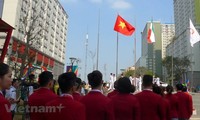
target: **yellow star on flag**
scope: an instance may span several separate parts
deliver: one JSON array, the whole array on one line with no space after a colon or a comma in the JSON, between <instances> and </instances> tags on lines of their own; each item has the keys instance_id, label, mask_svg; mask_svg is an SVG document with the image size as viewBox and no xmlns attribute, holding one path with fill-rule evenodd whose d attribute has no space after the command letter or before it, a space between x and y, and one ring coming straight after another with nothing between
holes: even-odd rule
<instances>
[{"instance_id":1,"label":"yellow star on flag","mask_svg":"<svg viewBox=\"0 0 200 120\"><path fill-rule=\"evenodd\" d=\"M123 29L126 27L125 23L121 21L120 22L119 26Z\"/></svg>"}]
</instances>

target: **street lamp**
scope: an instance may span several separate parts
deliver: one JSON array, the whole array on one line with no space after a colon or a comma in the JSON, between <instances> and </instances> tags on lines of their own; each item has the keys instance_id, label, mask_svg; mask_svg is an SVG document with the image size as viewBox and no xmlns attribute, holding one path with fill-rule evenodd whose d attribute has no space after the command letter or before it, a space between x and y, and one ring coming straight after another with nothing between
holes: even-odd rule
<instances>
[{"instance_id":1,"label":"street lamp","mask_svg":"<svg viewBox=\"0 0 200 120\"><path fill-rule=\"evenodd\" d=\"M73 73L73 65L75 61L76 63L77 58L71 57L69 58L71 62L71 67Z\"/></svg>"}]
</instances>

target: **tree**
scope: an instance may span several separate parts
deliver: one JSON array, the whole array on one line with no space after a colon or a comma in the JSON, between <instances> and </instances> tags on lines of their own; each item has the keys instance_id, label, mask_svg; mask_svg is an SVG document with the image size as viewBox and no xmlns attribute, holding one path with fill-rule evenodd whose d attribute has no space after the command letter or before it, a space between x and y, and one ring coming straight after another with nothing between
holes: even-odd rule
<instances>
[{"instance_id":1,"label":"tree","mask_svg":"<svg viewBox=\"0 0 200 120\"><path fill-rule=\"evenodd\" d=\"M181 80L182 78L182 81L184 77L183 76L184 74L187 70L191 63L188 57L186 56L182 58L178 58L178 57L173 58L173 71L174 75L172 75L172 56L168 56L164 58L162 62L163 66L166 68L168 76L168 78L172 78L173 77L174 79L174 76L176 80Z\"/></svg>"},{"instance_id":2,"label":"tree","mask_svg":"<svg viewBox=\"0 0 200 120\"><path fill-rule=\"evenodd\" d=\"M35 56L37 55L33 53L30 48L32 47L38 49L40 48L41 44L41 39L44 38L45 33L48 26L48 24L43 21L45 21L44 14L45 9L42 9L42 2L41 1L33 0L29 0L25 1L22 1L22 6L24 14L20 16L20 23L19 30L22 32L24 45L25 46L24 51L23 53L19 54L18 53L18 58L21 58L21 63L19 66L19 78L23 77L24 70L31 64L35 61ZM45 6L45 5L43 6L44 8Z\"/></svg>"},{"instance_id":3,"label":"tree","mask_svg":"<svg viewBox=\"0 0 200 120\"><path fill-rule=\"evenodd\" d=\"M140 67L135 70L131 70L127 71L124 73L126 77L133 76L134 76L134 72L136 76L142 76L146 74L151 75L153 75L153 72L144 67Z\"/></svg>"}]
</instances>

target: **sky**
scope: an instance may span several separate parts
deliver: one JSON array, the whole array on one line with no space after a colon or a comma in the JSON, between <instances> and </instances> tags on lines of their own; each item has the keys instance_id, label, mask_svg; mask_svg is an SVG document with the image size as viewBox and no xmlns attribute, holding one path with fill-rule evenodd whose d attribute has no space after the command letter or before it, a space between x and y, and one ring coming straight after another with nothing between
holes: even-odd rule
<instances>
[{"instance_id":1,"label":"sky","mask_svg":"<svg viewBox=\"0 0 200 120\"><path fill-rule=\"evenodd\" d=\"M98 23L98 17L100 12L100 28L99 33L100 37L99 62L99 69L104 76L105 81L109 79L109 73L116 73L116 53L117 35L115 31L113 30L117 15L118 14L122 16L126 20L136 28L135 35L136 33L136 55L138 60L141 55L141 34L146 24L146 22L151 20L152 17L154 21L161 21L161 23L173 23L173 0L59 0L67 13L69 17L68 22L67 40L66 53L66 65L70 65L70 61L69 58L72 57L78 58L82 61L79 64L79 73L81 78L84 79L85 61L85 45L87 30L88 32L89 40L88 45L87 74L93 71L93 62L96 64L96 56L92 61L91 53L95 54L97 49ZM134 65L134 35L128 37L120 34L119 37L119 73L121 69L125 69L129 67Z\"/></svg>"}]
</instances>

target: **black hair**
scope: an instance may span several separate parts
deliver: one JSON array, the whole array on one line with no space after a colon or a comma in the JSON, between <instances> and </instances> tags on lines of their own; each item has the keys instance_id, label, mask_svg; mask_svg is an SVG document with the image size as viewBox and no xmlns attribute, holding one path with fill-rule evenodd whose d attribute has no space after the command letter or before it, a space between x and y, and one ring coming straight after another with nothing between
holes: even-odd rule
<instances>
[{"instance_id":1,"label":"black hair","mask_svg":"<svg viewBox=\"0 0 200 120\"><path fill-rule=\"evenodd\" d=\"M117 87L119 92L122 93L129 93L133 92L133 88L129 79L130 78L124 77L122 79L121 77L118 81L118 86Z\"/></svg>"},{"instance_id":2,"label":"black hair","mask_svg":"<svg viewBox=\"0 0 200 120\"><path fill-rule=\"evenodd\" d=\"M13 79L12 81L12 85L18 81L18 79Z\"/></svg>"},{"instance_id":3,"label":"black hair","mask_svg":"<svg viewBox=\"0 0 200 120\"><path fill-rule=\"evenodd\" d=\"M42 72L39 76L39 81L38 81L41 87L45 87L52 79L53 81L53 74L52 73L48 71L46 71Z\"/></svg>"},{"instance_id":4,"label":"black hair","mask_svg":"<svg viewBox=\"0 0 200 120\"><path fill-rule=\"evenodd\" d=\"M176 85L177 90L179 91L183 89L183 85L179 83Z\"/></svg>"},{"instance_id":5,"label":"black hair","mask_svg":"<svg viewBox=\"0 0 200 120\"><path fill-rule=\"evenodd\" d=\"M77 77L75 80L75 84L77 91L81 86L82 84L82 80L81 79Z\"/></svg>"},{"instance_id":6,"label":"black hair","mask_svg":"<svg viewBox=\"0 0 200 120\"><path fill-rule=\"evenodd\" d=\"M66 72L68 73L64 73L59 76L58 81L60 89L62 93L66 93L70 91L71 88L75 85L76 79L76 75L72 72Z\"/></svg>"},{"instance_id":7,"label":"black hair","mask_svg":"<svg viewBox=\"0 0 200 120\"><path fill-rule=\"evenodd\" d=\"M0 77L2 77L7 74L9 73L9 66L6 64L1 62L0 65Z\"/></svg>"},{"instance_id":8,"label":"black hair","mask_svg":"<svg viewBox=\"0 0 200 120\"><path fill-rule=\"evenodd\" d=\"M118 87L117 89L118 85L118 81L117 79L114 83L114 87L117 91Z\"/></svg>"},{"instance_id":9,"label":"black hair","mask_svg":"<svg viewBox=\"0 0 200 120\"><path fill-rule=\"evenodd\" d=\"M143 78L143 85L144 87L148 87L152 85L153 80L153 76L149 75L144 75Z\"/></svg>"},{"instance_id":10,"label":"black hair","mask_svg":"<svg viewBox=\"0 0 200 120\"><path fill-rule=\"evenodd\" d=\"M187 92L187 86L183 86L182 91L183 92Z\"/></svg>"},{"instance_id":11,"label":"black hair","mask_svg":"<svg viewBox=\"0 0 200 120\"><path fill-rule=\"evenodd\" d=\"M34 74L30 74L29 76L29 80L34 80L35 79L35 75Z\"/></svg>"},{"instance_id":12,"label":"black hair","mask_svg":"<svg viewBox=\"0 0 200 120\"><path fill-rule=\"evenodd\" d=\"M95 88L100 86L101 84L102 86L102 80L103 82L102 77L103 77L101 72L97 70L95 72L94 70L91 74L90 72L87 77L88 77L89 84L90 84L92 88Z\"/></svg>"},{"instance_id":13,"label":"black hair","mask_svg":"<svg viewBox=\"0 0 200 120\"><path fill-rule=\"evenodd\" d=\"M136 87L134 85L131 85L131 91L129 92L134 93L136 89Z\"/></svg>"},{"instance_id":14,"label":"black hair","mask_svg":"<svg viewBox=\"0 0 200 120\"><path fill-rule=\"evenodd\" d=\"M168 94L172 94L173 90L173 87L170 85L169 84L166 88L166 90Z\"/></svg>"},{"instance_id":15,"label":"black hair","mask_svg":"<svg viewBox=\"0 0 200 120\"><path fill-rule=\"evenodd\" d=\"M153 84L153 92L157 94L162 96L162 91L161 86L160 88L157 84Z\"/></svg>"}]
</instances>

